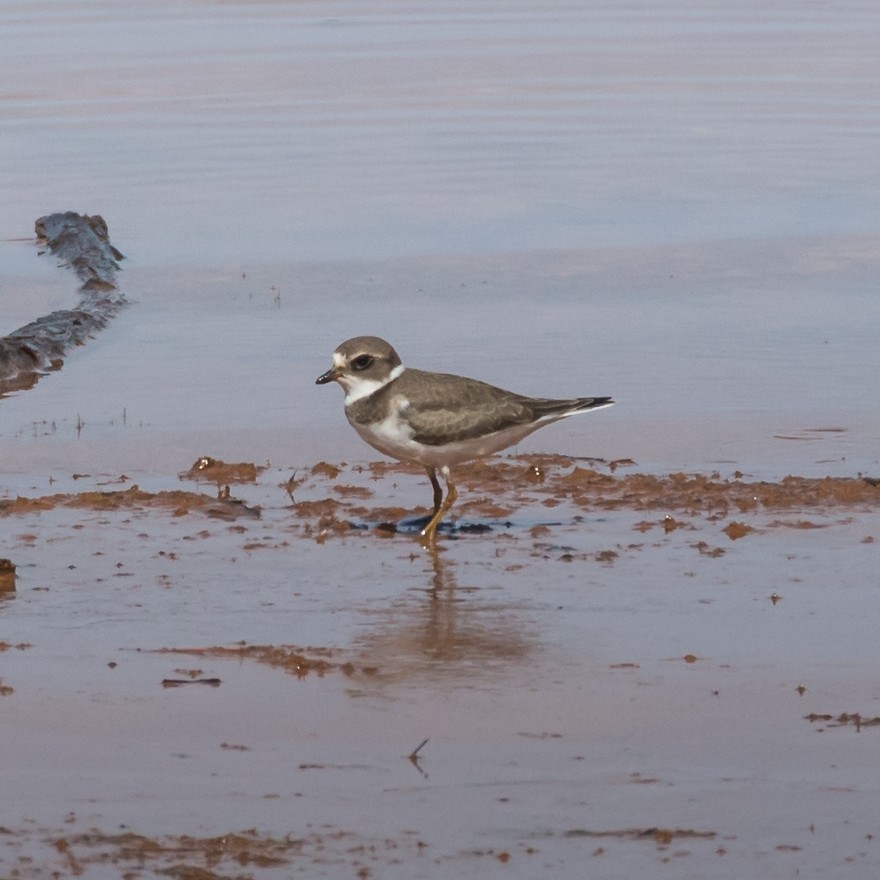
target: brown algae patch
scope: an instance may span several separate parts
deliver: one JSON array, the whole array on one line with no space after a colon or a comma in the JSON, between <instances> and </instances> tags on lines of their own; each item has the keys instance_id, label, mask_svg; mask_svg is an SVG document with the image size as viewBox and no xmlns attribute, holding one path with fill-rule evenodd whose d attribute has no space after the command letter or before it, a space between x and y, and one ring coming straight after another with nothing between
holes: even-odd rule
<instances>
[{"instance_id":1,"label":"brown algae patch","mask_svg":"<svg viewBox=\"0 0 880 880\"><path fill-rule=\"evenodd\" d=\"M6 840L7 858L4 863L12 865L10 876L25 878L92 875L94 867L113 870L115 877L137 878L162 876L190 880L217 880L261 876L267 871L273 876L289 876L288 872L312 865L314 870L343 869L347 876L367 878L386 864L406 855L413 857L420 854L427 845L412 834L403 832L398 839L367 840L352 832L325 825L319 830L301 834L270 835L250 828L211 837L180 835L147 836L129 831L108 833L95 829L73 833L45 830L11 831L0 829ZM52 855L38 861L23 852L14 862L9 856L14 847L31 848L38 837Z\"/></svg>"},{"instance_id":2,"label":"brown algae patch","mask_svg":"<svg viewBox=\"0 0 880 880\"><path fill-rule=\"evenodd\" d=\"M880 717L863 715L859 713L844 713L837 715L818 713L811 713L804 718L809 722L822 725L816 729L822 731L827 728L850 726L859 733L866 728L880 728Z\"/></svg>"},{"instance_id":3,"label":"brown algae patch","mask_svg":"<svg viewBox=\"0 0 880 880\"><path fill-rule=\"evenodd\" d=\"M674 844L717 841L718 832L674 827L654 827L595 830L577 827L535 835L506 848L473 848L460 852L440 852L415 831L405 830L375 839L325 823L319 830L275 835L248 828L220 835L200 837L186 834L150 836L126 830L114 833L92 828L86 831L35 829L18 830L0 829L6 844L5 864L11 867L10 875L25 880L30 878L92 875L92 869L112 867L119 877L136 878L163 876L193 880L228 880L261 876L293 876L288 872L312 869L322 876L345 871L345 875L363 879L381 875L385 869L412 863L421 866L428 857L435 866L464 859L487 859L504 863L525 858L531 872L534 867L530 861L555 839L565 845L595 841L646 842L652 844L665 862L665 855L692 855L687 851L668 852ZM43 843L43 858L35 859L30 853L36 843ZM595 858L606 854L601 844L592 854Z\"/></svg>"},{"instance_id":4,"label":"brown algae patch","mask_svg":"<svg viewBox=\"0 0 880 880\"><path fill-rule=\"evenodd\" d=\"M19 496L14 499L0 500L0 516L7 515L27 514L53 510L60 507L86 509L96 511L114 511L132 509L164 509L179 517L193 511L201 511L207 515L225 519L233 519L239 516L258 516L258 510L245 506L242 502L227 496L216 497L180 490L144 491L135 485L127 489L115 491L87 491L76 493L62 493L31 498Z\"/></svg>"},{"instance_id":5,"label":"brown algae patch","mask_svg":"<svg viewBox=\"0 0 880 880\"><path fill-rule=\"evenodd\" d=\"M324 476L332 480L336 479L342 471L341 467L322 461L314 465L311 470L312 475L320 476Z\"/></svg>"},{"instance_id":6,"label":"brown algae patch","mask_svg":"<svg viewBox=\"0 0 880 880\"><path fill-rule=\"evenodd\" d=\"M880 505L880 492L873 481L861 478L811 478L788 476L778 482L751 482L739 478L723 479L717 476L695 475L676 473L665 476L638 474L614 476L576 467L570 471L556 476L548 488L554 497L568 497L583 509L670 509L725 516L732 511L746 512L761 509L797 508L818 506L861 505L875 507Z\"/></svg>"},{"instance_id":7,"label":"brown algae patch","mask_svg":"<svg viewBox=\"0 0 880 880\"><path fill-rule=\"evenodd\" d=\"M643 519L632 526L642 532L659 526L668 534L681 528L695 529L690 516L712 521L730 519L724 530L733 541L756 529L741 518L746 514L814 510L848 507L869 511L880 507L880 481L868 477L788 477L776 482L743 480L740 474L728 479L713 475L675 473L668 475L603 473L563 456L544 456L500 461L481 461L458 469L459 502L450 519L500 520L506 522L525 506L563 509L575 514L620 510L665 512L659 519ZM317 463L304 479L288 481L300 492L288 508L299 521L308 521L307 535L323 532L343 534L354 528L364 530L367 523L387 525L401 519L425 514L429 508L367 503L377 492L363 482L389 481L392 491L399 478L420 479L411 467L392 462L374 462L365 467ZM64 507L107 512L140 508L170 511L175 517L196 511L219 519L260 518L260 507L232 497L225 487L215 496L183 490L144 491L136 485L116 491L93 490L0 500L0 516L35 513ZM264 469L251 463L228 464L203 455L181 478L208 478L217 483L256 482ZM775 520L766 525L816 529L823 525L806 519Z\"/></svg>"},{"instance_id":8,"label":"brown algae patch","mask_svg":"<svg viewBox=\"0 0 880 880\"><path fill-rule=\"evenodd\" d=\"M9 559L3 557L0 561L0 593L11 593L15 591L16 587L16 565Z\"/></svg>"},{"instance_id":9,"label":"brown algae patch","mask_svg":"<svg viewBox=\"0 0 880 880\"><path fill-rule=\"evenodd\" d=\"M742 522L732 521L723 529L724 533L732 540L734 541L744 537L755 530L754 528Z\"/></svg>"},{"instance_id":10,"label":"brown algae patch","mask_svg":"<svg viewBox=\"0 0 880 880\"><path fill-rule=\"evenodd\" d=\"M179 647L165 647L156 649L150 653L186 655L203 658L250 660L284 671L301 679L312 673L322 678L328 672L338 671L349 676L355 674L358 670L349 662L340 662L333 659L334 653L333 649L318 647L301 647L290 645L250 645L243 642L233 646ZM375 670L364 668L361 672L371 672Z\"/></svg>"},{"instance_id":11,"label":"brown algae patch","mask_svg":"<svg viewBox=\"0 0 880 880\"><path fill-rule=\"evenodd\" d=\"M460 500L449 519L461 523L462 518L508 523L523 507L539 505L558 516L624 510L665 512L659 520L642 520L633 527L645 532L659 525L668 534L680 528L695 529L690 517L699 517L706 521L730 520L723 530L733 542L756 530L756 526L741 519L750 514L853 507L865 510L880 507L880 487L877 480L864 477L835 477L813 478L788 476L778 481L748 481L739 472L728 480L717 475L673 473L668 475L624 474L609 467L609 473L581 466L576 460L561 456L541 456L499 461L481 461L456 469ZM368 524L386 529L389 521L426 514L429 507L409 509L362 504L372 493L357 483L343 482L347 466L321 463L312 469L305 493L314 497L295 501L292 509L297 518L311 521L307 534L318 534L322 540L329 534L345 534L353 528L365 529ZM376 462L368 466L369 480L392 479L406 474L418 479L412 468L396 463ZM820 527L800 519L795 528ZM359 477L364 469L349 469L350 477ZM791 525L778 519L767 526Z\"/></svg>"},{"instance_id":12,"label":"brown algae patch","mask_svg":"<svg viewBox=\"0 0 880 880\"><path fill-rule=\"evenodd\" d=\"M613 838L629 840L648 840L654 842L658 849L665 850L676 840L693 839L713 840L719 835L713 831L699 831L692 829L653 827L646 828L632 828L598 831L583 829L571 829L561 833L564 838Z\"/></svg>"},{"instance_id":13,"label":"brown algae patch","mask_svg":"<svg viewBox=\"0 0 880 880\"><path fill-rule=\"evenodd\" d=\"M256 481L260 473L264 471L265 467L246 462L240 463L228 463L210 456L200 456L188 470L183 472L178 475L181 480L209 481L218 485L232 483L252 483Z\"/></svg>"}]
</instances>

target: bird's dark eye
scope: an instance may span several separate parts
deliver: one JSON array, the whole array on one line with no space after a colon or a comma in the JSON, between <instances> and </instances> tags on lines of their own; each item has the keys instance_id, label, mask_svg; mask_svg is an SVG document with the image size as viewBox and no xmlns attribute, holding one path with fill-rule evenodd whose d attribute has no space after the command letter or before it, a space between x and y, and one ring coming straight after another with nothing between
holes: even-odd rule
<instances>
[{"instance_id":1,"label":"bird's dark eye","mask_svg":"<svg viewBox=\"0 0 880 880\"><path fill-rule=\"evenodd\" d=\"M353 368L357 371L362 371L367 369L374 363L374 359L371 355L363 354L355 358L351 363Z\"/></svg>"}]
</instances>

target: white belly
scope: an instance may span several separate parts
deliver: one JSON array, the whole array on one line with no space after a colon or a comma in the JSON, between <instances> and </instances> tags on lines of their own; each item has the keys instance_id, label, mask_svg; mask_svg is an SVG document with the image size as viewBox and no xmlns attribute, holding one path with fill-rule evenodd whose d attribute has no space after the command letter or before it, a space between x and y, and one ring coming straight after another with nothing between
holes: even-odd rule
<instances>
[{"instance_id":1,"label":"white belly","mask_svg":"<svg viewBox=\"0 0 880 880\"><path fill-rule=\"evenodd\" d=\"M435 467L450 466L490 455L517 443L546 422L513 427L478 438L454 442L440 446L425 445L414 440L408 426L394 414L380 423L372 425L352 424L363 440L384 454L402 461Z\"/></svg>"}]
</instances>

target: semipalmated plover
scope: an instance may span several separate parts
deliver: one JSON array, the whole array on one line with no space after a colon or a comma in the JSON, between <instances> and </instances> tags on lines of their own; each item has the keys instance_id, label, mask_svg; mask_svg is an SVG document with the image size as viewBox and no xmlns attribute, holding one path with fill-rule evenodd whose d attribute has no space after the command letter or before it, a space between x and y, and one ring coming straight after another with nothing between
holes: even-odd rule
<instances>
[{"instance_id":1,"label":"semipalmated plover","mask_svg":"<svg viewBox=\"0 0 880 880\"><path fill-rule=\"evenodd\" d=\"M559 400L522 396L473 379L406 368L392 345L377 337L363 336L350 339L338 346L333 354L333 366L316 380L316 385L337 381L345 391L345 415L362 439L384 454L401 461L422 464L433 486L433 514L421 533L423 539L434 541L438 524L458 497L450 472L452 466L489 455L513 445L541 427L571 415L613 405L611 397L588 397ZM445 500L436 473L439 468L448 488Z\"/></svg>"}]
</instances>

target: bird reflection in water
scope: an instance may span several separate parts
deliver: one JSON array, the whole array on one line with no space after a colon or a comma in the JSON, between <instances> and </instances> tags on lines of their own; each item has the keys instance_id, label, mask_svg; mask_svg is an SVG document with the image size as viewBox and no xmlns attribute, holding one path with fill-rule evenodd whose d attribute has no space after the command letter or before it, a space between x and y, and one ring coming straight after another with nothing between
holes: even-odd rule
<instances>
[{"instance_id":1,"label":"bird reflection in water","mask_svg":"<svg viewBox=\"0 0 880 880\"><path fill-rule=\"evenodd\" d=\"M423 560L421 586L401 593L398 599L378 610L370 609L373 624L355 646L379 672L375 682L428 681L439 678L460 680L478 676L483 683L493 672L508 674L515 665L527 662L535 643L518 602L491 582L472 587L459 582L460 560L453 558L437 545L410 557L414 564Z\"/></svg>"}]
</instances>

